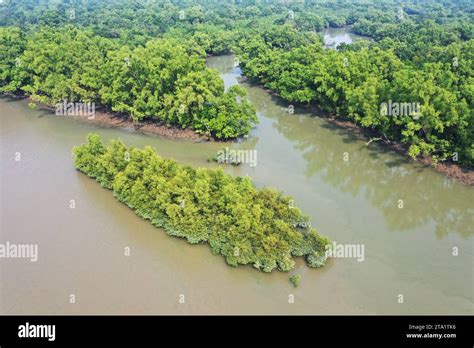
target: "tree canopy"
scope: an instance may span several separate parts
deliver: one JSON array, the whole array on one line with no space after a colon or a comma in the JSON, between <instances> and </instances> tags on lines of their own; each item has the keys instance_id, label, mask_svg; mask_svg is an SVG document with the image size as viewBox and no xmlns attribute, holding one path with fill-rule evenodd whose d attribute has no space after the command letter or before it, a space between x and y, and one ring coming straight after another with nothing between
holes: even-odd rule
<instances>
[{"instance_id":1,"label":"tree canopy","mask_svg":"<svg viewBox=\"0 0 474 348\"><path fill-rule=\"evenodd\" d=\"M24 0L20 2L5 0L0 11L1 78L0 91L7 92L21 91L45 102L67 97L94 101L114 111L124 113L136 121L147 119L192 129L222 139L233 138L248 134L257 121L253 108L242 96L244 92L237 87L225 92L217 73L205 68L204 54L237 53L246 76L269 87L290 103L313 104L340 118L348 119L390 141L404 144L412 157L428 155L437 160L457 158L465 167L474 165L473 65L474 5L470 0L409 0L401 2L390 0L315 0L298 2L242 0L236 1L209 0L83 1ZM321 32L324 28L349 26L353 32L371 37L372 41L340 46L338 51L322 49ZM420 115L385 115L380 112L381 105L390 101L420 104Z\"/></svg>"},{"instance_id":2,"label":"tree canopy","mask_svg":"<svg viewBox=\"0 0 474 348\"><path fill-rule=\"evenodd\" d=\"M148 41L144 47L132 48L93 34L91 30L82 30L69 25L59 29L45 27L26 36L17 28L0 26L0 45L6 49L2 51L2 79L0 83L0 92L21 92L42 103L53 105L66 99L75 102L94 102L110 110L128 115L136 122L147 119L193 130L220 139L236 138L247 134L257 122L254 107L247 101L245 91L237 86L225 92L223 82L217 71L207 68L205 63L204 52L191 45L186 46L174 39L160 38Z\"/></svg>"},{"instance_id":3,"label":"tree canopy","mask_svg":"<svg viewBox=\"0 0 474 348\"><path fill-rule=\"evenodd\" d=\"M324 265L326 258L325 249L329 241L317 233L315 229L310 227L309 218L294 206L292 198L270 188L256 189L249 177L233 177L225 173L220 169L194 169L160 157L150 146L142 149L128 147L119 140L112 140L107 146L103 144L99 136L91 133L88 137L88 143L73 148L75 165L79 170L98 181L103 187L113 190L114 196L134 210L136 214L149 221L155 226L164 228L169 235L184 238L190 243L208 243L213 253L223 255L227 263L233 266L249 264L265 272L291 270L295 264L293 257L304 256L310 268Z\"/></svg>"}]
</instances>

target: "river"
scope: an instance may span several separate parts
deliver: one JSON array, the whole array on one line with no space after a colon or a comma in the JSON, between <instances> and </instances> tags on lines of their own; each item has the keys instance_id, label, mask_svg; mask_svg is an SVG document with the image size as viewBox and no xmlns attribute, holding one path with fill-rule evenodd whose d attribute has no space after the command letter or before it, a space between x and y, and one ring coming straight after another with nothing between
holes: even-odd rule
<instances>
[{"instance_id":1,"label":"river","mask_svg":"<svg viewBox=\"0 0 474 348\"><path fill-rule=\"evenodd\" d=\"M106 139L119 137L127 144L140 147L151 145L162 155L195 166L219 166L206 160L224 145L220 143L195 143L138 134L132 131L98 126L69 117L60 117L43 110L30 110L25 102L0 98L1 132L1 242L39 244L38 262L21 259L0 259L0 313L5 314L373 314L427 314L474 313L473 288L473 212L474 189L447 178L431 169L380 148L374 142L368 147L349 132L298 109L288 114L287 105L258 87L247 84L240 77L239 69L233 67L233 56L210 57L207 64L220 70L226 86L239 83L248 90L251 102L256 106L260 122L247 140L227 145L233 148L257 149L257 167L225 165L225 170L234 175L249 175L258 187L273 186L295 197L296 204L309 216L317 230L338 243L362 244L365 248L365 260L334 258L322 269L310 269L299 259L293 272L265 274L250 267L229 267L221 256L212 255L207 245L191 245L182 240L170 237L140 218L113 197L112 193L74 169L71 152L73 146L84 142L88 132L96 132ZM290 274L301 274L301 285L295 289L289 281ZM289 303L289 294L294 294L294 303ZM75 200L75 209L70 208L70 200ZM130 257L123 252L130 247ZM399 200L403 200L403 208L399 208ZM15 160L19 152L22 160Z\"/></svg>"},{"instance_id":2,"label":"river","mask_svg":"<svg viewBox=\"0 0 474 348\"><path fill-rule=\"evenodd\" d=\"M324 46L326 48L337 49L339 45L343 43L350 44L357 41L364 40L373 40L366 36L359 35L351 32L351 26L343 26L345 27L337 28L330 27L324 29L322 33Z\"/></svg>"}]
</instances>

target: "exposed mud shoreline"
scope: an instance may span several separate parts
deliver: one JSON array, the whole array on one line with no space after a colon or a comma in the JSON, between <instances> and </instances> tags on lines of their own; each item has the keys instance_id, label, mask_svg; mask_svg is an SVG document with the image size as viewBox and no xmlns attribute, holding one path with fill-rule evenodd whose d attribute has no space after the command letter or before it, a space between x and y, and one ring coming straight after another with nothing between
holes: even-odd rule
<instances>
[{"instance_id":1,"label":"exposed mud shoreline","mask_svg":"<svg viewBox=\"0 0 474 348\"><path fill-rule=\"evenodd\" d=\"M105 126L124 129L131 130L146 134L151 134L176 139L183 139L195 142L218 141L209 136L199 134L190 129L184 129L174 126L169 127L162 123L158 123L151 121L133 122L128 116L121 114L112 112L108 112L101 110L95 111L93 118L87 115L73 116L57 116L60 117L72 117L88 123L99 124ZM47 110L54 113L56 108L31 99L28 97L20 95L7 94L3 94L3 96L16 99L25 99L37 105L41 109Z\"/></svg>"},{"instance_id":2,"label":"exposed mud shoreline","mask_svg":"<svg viewBox=\"0 0 474 348\"><path fill-rule=\"evenodd\" d=\"M94 118L90 119L86 116L65 116L78 118L82 121L106 126L131 130L146 134L152 134L174 139L182 139L195 142L217 141L209 136L197 134L192 129L182 129L178 127L171 127L150 121L138 122L134 122L124 115L100 111L96 111ZM436 171L470 186L474 186L474 170L463 167L451 161L446 161L437 163L429 156L416 158L417 161L431 167ZM311 110L312 114L314 114L324 118L333 124L339 127L350 130L370 145L370 140L376 137L375 133L367 129L361 127L349 121L339 119L332 115L326 113L314 106L302 106ZM408 158L407 149L401 144L387 141L378 137L374 141ZM20 99L26 99L38 105L42 108L54 112L54 108L50 106L36 102L27 97L16 95L6 95L9 97ZM284 101L276 92L269 89L258 83L251 81L243 75L242 77L248 82L262 88L271 95Z\"/></svg>"},{"instance_id":3,"label":"exposed mud shoreline","mask_svg":"<svg viewBox=\"0 0 474 348\"><path fill-rule=\"evenodd\" d=\"M438 172L443 174L451 178L458 180L463 183L470 186L474 186L474 170L462 167L459 165L451 161L447 161L435 163L431 156L425 156L415 159L419 162L431 167ZM368 146L370 146L370 139L373 139L374 135L371 131L358 126L351 122L337 119L335 116L328 116L326 119L337 126L342 128L349 129L360 136L361 139L367 140ZM383 146L411 159L408 155L407 149L402 144L387 141L378 137L376 141Z\"/></svg>"},{"instance_id":4,"label":"exposed mud shoreline","mask_svg":"<svg viewBox=\"0 0 474 348\"><path fill-rule=\"evenodd\" d=\"M127 117L122 115L103 112L96 112L94 118L90 119L85 116L80 116L81 120L97 124L113 127L133 130L141 133L157 135L175 139L183 139L197 142L214 141L211 137L195 133L192 129L184 129L177 127L169 127L164 124L156 123L151 121L139 122L134 122Z\"/></svg>"},{"instance_id":5,"label":"exposed mud shoreline","mask_svg":"<svg viewBox=\"0 0 474 348\"><path fill-rule=\"evenodd\" d=\"M311 113L317 117L322 117L338 127L350 130L362 140L367 141L367 147L373 142L376 142L381 145L404 156L411 160L414 160L409 157L407 148L401 144L388 141L368 129L363 128L350 121L337 118L333 115L327 113L313 105L298 105L299 107L306 108L311 111ZM428 156L418 157L415 161L431 167L438 172L443 174L451 178L458 180L464 184L471 186L474 186L474 170L472 169L463 167L453 161L435 162L432 157ZM245 81L253 85L258 86L274 97L279 99L285 103L289 103L282 98L274 91L255 81L253 81L244 76L243 77Z\"/></svg>"}]
</instances>

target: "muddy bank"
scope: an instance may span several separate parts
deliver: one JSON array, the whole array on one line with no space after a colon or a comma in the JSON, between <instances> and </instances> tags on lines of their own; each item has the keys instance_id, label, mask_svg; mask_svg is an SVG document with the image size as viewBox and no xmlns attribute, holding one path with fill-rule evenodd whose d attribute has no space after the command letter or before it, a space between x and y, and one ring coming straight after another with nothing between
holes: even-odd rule
<instances>
[{"instance_id":1,"label":"muddy bank","mask_svg":"<svg viewBox=\"0 0 474 348\"><path fill-rule=\"evenodd\" d=\"M380 144L389 149L409 158L408 149L401 144L389 140L384 137L377 134L369 129L363 128L351 121L342 119L328 113L313 105L308 105L293 103L299 107L309 110L315 117L322 117L338 127L349 130L358 136L360 140L366 141L368 147L373 142ZM432 157L428 156L418 157L415 161L419 162L431 167L436 171L470 186L474 186L474 170L472 169L463 167L453 161L435 162ZM277 92L266 87L257 81L242 76L246 83L261 88L268 94L286 104L290 105L291 103L283 99Z\"/></svg>"},{"instance_id":2,"label":"muddy bank","mask_svg":"<svg viewBox=\"0 0 474 348\"><path fill-rule=\"evenodd\" d=\"M196 142L213 141L211 137L195 133L192 129L183 129L176 127L169 127L162 123L157 123L150 121L134 122L128 117L124 115L115 114L103 112L96 112L94 118L90 119L86 116L75 116L86 122L103 125L111 127L119 128L136 131L141 133L157 135L175 139L183 139Z\"/></svg>"},{"instance_id":3,"label":"muddy bank","mask_svg":"<svg viewBox=\"0 0 474 348\"><path fill-rule=\"evenodd\" d=\"M208 136L198 134L190 129L183 129L176 127L168 127L163 124L158 124L151 121L137 122L131 121L127 116L101 112L96 112L95 118L90 120L86 117L81 117L85 121L108 126L134 130L142 133L151 134L178 139L184 139L196 142L211 141L217 141ZM332 115L326 114L314 107L312 107L313 114L323 117L333 124L339 127L350 130L359 136L360 139L366 141L368 146L375 142L404 156L409 158L407 148L401 144L390 141L368 129L363 128L349 121L339 119ZM415 159L419 162L431 167L438 172L457 180L467 185L474 186L474 170L463 167L451 161L445 161L436 163L429 155ZM276 92L266 89L265 90L273 96L277 96Z\"/></svg>"},{"instance_id":4,"label":"muddy bank","mask_svg":"<svg viewBox=\"0 0 474 348\"><path fill-rule=\"evenodd\" d=\"M88 122L105 126L135 131L140 133L156 135L174 139L182 139L195 142L218 141L211 137L199 134L190 129L183 129L174 126L169 127L162 123L158 123L151 121L134 122L126 115L101 111L97 111L94 118L89 118L86 116L57 116L60 117L73 117L81 119L81 121ZM338 127L350 130L362 140L366 140L369 147L372 142L376 142L406 157L408 157L407 148L401 144L390 141L370 130L361 127L350 121L338 118L323 111L316 106L312 105L299 105L297 106L309 109L312 113L318 117L322 117ZM419 162L431 167L436 171L470 186L474 186L474 170L463 167L451 161L445 161L436 163L429 155L415 159ZM279 96L277 92L265 87L261 84L246 77L242 76L245 81L253 85L258 86L273 97L289 103ZM55 108L49 106L30 99L30 98L19 95L3 95L15 99L26 99L30 102L34 103L42 108L54 113Z\"/></svg>"},{"instance_id":5,"label":"muddy bank","mask_svg":"<svg viewBox=\"0 0 474 348\"><path fill-rule=\"evenodd\" d=\"M338 119L334 116L323 116L329 121L336 126L350 130L356 134L362 139L367 140L367 147L373 142L376 142L406 157L409 157L407 149L401 144L389 141L382 136L378 136L373 132L367 129L365 129L349 121L342 120ZM417 161L431 167L438 172L443 174L451 178L458 180L464 184L471 186L474 186L474 170L467 168L465 168L451 161L435 162L432 157L428 156L422 156L413 161Z\"/></svg>"},{"instance_id":6,"label":"muddy bank","mask_svg":"<svg viewBox=\"0 0 474 348\"><path fill-rule=\"evenodd\" d=\"M103 110L99 110L94 113L93 118L86 115L64 116L56 116L59 117L72 117L81 121L105 126L109 127L118 128L135 131L140 133L156 135L176 139L183 139L195 142L218 141L209 136L199 134L188 128L184 129L174 126L168 126L163 123L159 123L148 120L138 122L134 122L128 115L111 112L107 112ZM11 94L0 94L1 98L2 97L20 100L26 99L28 102L36 105L36 109L45 110L54 114L55 114L55 107L41 103L23 95Z\"/></svg>"}]
</instances>

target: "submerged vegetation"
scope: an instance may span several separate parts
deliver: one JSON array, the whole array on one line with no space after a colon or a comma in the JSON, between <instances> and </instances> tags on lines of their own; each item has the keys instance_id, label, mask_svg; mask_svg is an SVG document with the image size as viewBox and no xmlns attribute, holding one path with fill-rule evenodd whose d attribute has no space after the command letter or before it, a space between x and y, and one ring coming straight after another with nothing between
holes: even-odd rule
<instances>
[{"instance_id":1,"label":"submerged vegetation","mask_svg":"<svg viewBox=\"0 0 474 348\"><path fill-rule=\"evenodd\" d=\"M256 268L265 272L291 270L295 264L293 257L304 256L309 267L320 267L326 262L325 247L329 243L328 239L319 235L314 228L309 227L309 219L293 203L292 199L273 189L256 189L249 177L233 177L225 173L220 169L194 169L171 160L161 158L150 146L142 150L126 146L119 140L112 140L106 147L97 134L88 134L88 143L73 148L75 165L79 170L98 181L103 187L113 190L114 196L134 210L136 214L150 221L154 226L164 228L169 235L184 238L191 244L208 242L213 253L223 255L227 263L233 266L251 264Z\"/></svg>"},{"instance_id":2,"label":"submerged vegetation","mask_svg":"<svg viewBox=\"0 0 474 348\"><path fill-rule=\"evenodd\" d=\"M292 275L290 278L291 283L292 283L295 288L299 286L300 284L300 275Z\"/></svg>"}]
</instances>

